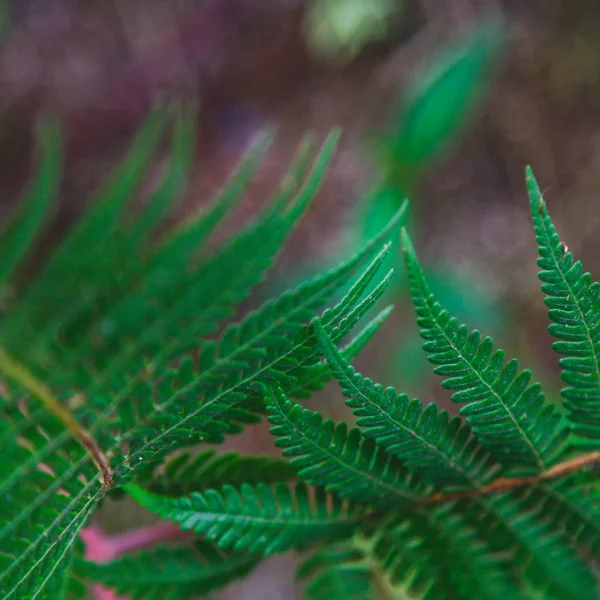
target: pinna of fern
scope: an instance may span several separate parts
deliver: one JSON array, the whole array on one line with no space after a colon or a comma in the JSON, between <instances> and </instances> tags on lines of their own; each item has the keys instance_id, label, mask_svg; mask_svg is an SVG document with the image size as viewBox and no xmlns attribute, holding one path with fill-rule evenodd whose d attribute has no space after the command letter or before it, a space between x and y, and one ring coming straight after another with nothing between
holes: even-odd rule
<instances>
[{"instance_id":1,"label":"pinna of fern","mask_svg":"<svg viewBox=\"0 0 600 600\"><path fill-rule=\"evenodd\" d=\"M452 418L445 412L375 383L355 371L337 346L338 331L316 318L311 326L323 356L356 418L355 429L299 406L281 383L261 385L273 436L299 478L315 490L311 498L306 487L282 489L278 483L243 483L178 495L156 494L131 485L127 489L142 505L225 548L260 550L264 555L293 548L308 554L298 574L311 580L306 589L308 598L373 598L378 588L384 598L462 599L503 597L553 599L600 598L592 564L600 549L600 494L595 467L599 450L589 440L582 453L577 417L564 419L559 408L549 402L529 370L520 370L517 360L506 360L503 350L494 350L492 340L466 328L442 308L431 292L407 233L402 231L402 248L425 350L447 389L454 390L453 400L462 405L461 416ZM581 336L571 336L580 345L557 348L571 353L588 349ZM598 328L572 323L590 334L594 344L600 342ZM532 205L551 224L532 189ZM541 274L544 281L554 282L564 276L553 272ZM594 394L587 394L584 410L592 410ZM574 363L586 375L590 361ZM587 390L596 390L587 376L582 378ZM595 306L589 302L580 314L589 315ZM322 518L328 519L332 529L326 530ZM589 276L582 277L589 290Z\"/></svg>"}]
</instances>

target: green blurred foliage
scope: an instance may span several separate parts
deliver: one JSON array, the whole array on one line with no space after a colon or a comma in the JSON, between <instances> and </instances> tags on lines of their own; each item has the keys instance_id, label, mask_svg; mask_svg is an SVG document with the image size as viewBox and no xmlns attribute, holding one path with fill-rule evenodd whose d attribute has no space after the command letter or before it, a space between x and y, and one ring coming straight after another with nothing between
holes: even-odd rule
<instances>
[{"instance_id":1,"label":"green blurred foliage","mask_svg":"<svg viewBox=\"0 0 600 600\"><path fill-rule=\"evenodd\" d=\"M390 19L401 11L402 4L401 0L312 0L308 6L305 21L305 29L308 46L318 58L341 64L348 63L357 56L364 46L370 43L385 40L389 32Z\"/></svg>"},{"instance_id":2,"label":"green blurred foliage","mask_svg":"<svg viewBox=\"0 0 600 600\"><path fill-rule=\"evenodd\" d=\"M457 139L472 118L489 86L499 54L504 45L506 30L500 19L492 19L473 26L432 57L429 62L416 72L409 84L394 118L382 137L376 158L384 164L383 173L385 180L395 185L404 194L412 194L420 177L436 158Z\"/></svg>"},{"instance_id":3,"label":"green blurred foliage","mask_svg":"<svg viewBox=\"0 0 600 600\"><path fill-rule=\"evenodd\" d=\"M289 285L334 261L338 253L342 255L358 248L386 225L407 196L411 201L406 226L418 235L419 224L417 191L421 178L452 144L456 143L471 121L489 87L507 32L502 20L495 18L475 24L435 53L412 77L387 128L367 148L376 171L376 183L357 206L352 217L352 228L344 246L319 264L305 265L279 285ZM505 316L482 286L469 285L462 274L460 278L450 264L442 265L435 261L425 265L428 277L440 302L463 321L475 326L485 324L487 334L493 335L505 322ZM353 48L355 52L365 41L364 33L379 19L389 18L393 2L367 2L351 0L319 0L312 3L312 19L323 18L319 25L331 48ZM428 379L430 370L422 350L418 330L412 326L408 331L400 328L391 342L393 346L387 364L380 366L390 381L398 381L406 389L417 393ZM383 302L404 305L406 285L405 269L400 251L396 249L387 256L383 269L395 268L395 276ZM391 237L398 240L400 224ZM354 29L350 26L362 20L362 24Z\"/></svg>"}]
</instances>

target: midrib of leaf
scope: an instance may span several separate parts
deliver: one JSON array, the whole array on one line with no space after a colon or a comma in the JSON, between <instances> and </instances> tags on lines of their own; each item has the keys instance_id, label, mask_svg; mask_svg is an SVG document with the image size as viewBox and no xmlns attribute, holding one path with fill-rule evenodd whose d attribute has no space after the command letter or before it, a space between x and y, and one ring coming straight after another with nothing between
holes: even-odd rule
<instances>
[{"instance_id":1,"label":"midrib of leaf","mask_svg":"<svg viewBox=\"0 0 600 600\"><path fill-rule=\"evenodd\" d=\"M430 316L436 325L438 330L443 336L446 341L453 349L462 361L467 364L471 371L485 387L491 396L495 398L526 443L537 464L539 471L545 470L546 466L543 460L532 441L530 439L500 395L495 391L493 387L474 366L472 362L465 357L452 338L447 335L445 328L440 325L436 308L436 303L431 293L430 294L421 281L422 298L424 297L428 308Z\"/></svg>"},{"instance_id":2,"label":"midrib of leaf","mask_svg":"<svg viewBox=\"0 0 600 600\"><path fill-rule=\"evenodd\" d=\"M199 517L204 521L208 521L212 522L219 521L226 522L263 524L273 527L279 527L287 529L289 527L302 527L308 525L328 528L332 525L341 525L358 523L361 517L356 513L340 514L333 516L328 513L324 514L312 513L305 518L301 518L295 515L291 516L287 514L267 518L262 516L238 514L240 513L188 510L184 510L178 509L178 515L189 515L194 518Z\"/></svg>"},{"instance_id":3,"label":"midrib of leaf","mask_svg":"<svg viewBox=\"0 0 600 600\"><path fill-rule=\"evenodd\" d=\"M600 363L598 359L598 355L594 346L592 334L585 314L577 299L577 295L574 292L571 286L565 277L556 254L556 245L552 243L551 231L549 231L547 218L542 218L541 220L546 238L546 246L551 249L551 254L555 269L559 275L564 287L569 291L569 298L573 299L572 303L579 315L579 319L585 330L589 350L589 354L593 359L594 369L594 374L596 381L596 387L600 390ZM587 295L588 287L587 285L584 296Z\"/></svg>"},{"instance_id":4,"label":"midrib of leaf","mask_svg":"<svg viewBox=\"0 0 600 600\"><path fill-rule=\"evenodd\" d=\"M45 587L50 580L52 576L60 566L64 567L62 563L76 538L77 535L85 522L86 517L94 507L97 501L97 498L91 498L89 502L85 505L73 519L61 534L63 537L66 530L67 531L74 523L78 522L77 527L70 537L62 552L57 559L48 574L42 581L32 598L34 600L42 593ZM56 544L53 542L39 562L47 555L50 550Z\"/></svg>"},{"instance_id":5,"label":"midrib of leaf","mask_svg":"<svg viewBox=\"0 0 600 600\"><path fill-rule=\"evenodd\" d=\"M358 475L371 481L374 487L382 488L392 495L412 502L418 501L418 496L404 492L402 489L388 484L385 480L374 477L370 472L357 469L354 464L345 462L337 456L330 452L328 447L321 446L313 440L303 435L304 440L309 442L313 447L326 454L335 462L342 467ZM289 418L286 412L279 409L279 414L284 418L292 430L297 430L297 428ZM273 391L273 398L275 398L275 394Z\"/></svg>"},{"instance_id":6,"label":"midrib of leaf","mask_svg":"<svg viewBox=\"0 0 600 600\"><path fill-rule=\"evenodd\" d=\"M14 519L0 531L0 542L19 525L36 509L44 505L46 501L62 488L65 483L79 474L85 465L90 459L89 455L85 455L70 468L66 471L61 476L57 476L53 483L31 503L30 503L19 513L18 517ZM87 494L88 489L93 487L100 477L100 474L83 488Z\"/></svg>"}]
</instances>

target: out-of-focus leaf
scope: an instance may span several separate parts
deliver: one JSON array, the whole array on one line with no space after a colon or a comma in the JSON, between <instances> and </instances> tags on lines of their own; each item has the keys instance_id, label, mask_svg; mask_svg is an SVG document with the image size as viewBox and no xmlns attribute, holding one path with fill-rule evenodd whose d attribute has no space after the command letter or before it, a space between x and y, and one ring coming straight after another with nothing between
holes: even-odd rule
<instances>
[{"instance_id":1,"label":"out-of-focus leaf","mask_svg":"<svg viewBox=\"0 0 600 600\"><path fill-rule=\"evenodd\" d=\"M307 41L312 51L320 58L341 63L350 62L366 44L382 40L387 37L391 18L400 11L402 4L401 0L312 0L308 7L305 24Z\"/></svg>"},{"instance_id":2,"label":"out-of-focus leaf","mask_svg":"<svg viewBox=\"0 0 600 600\"><path fill-rule=\"evenodd\" d=\"M402 101L396 121L384 137L383 144L383 154L389 162L387 175L393 180L404 184L404 192L410 192L415 179L426 165L433 159L461 132L476 108L489 84L495 63L503 44L506 32L501 20L492 20L476 24L458 39L443 49L424 67L415 74Z\"/></svg>"}]
</instances>

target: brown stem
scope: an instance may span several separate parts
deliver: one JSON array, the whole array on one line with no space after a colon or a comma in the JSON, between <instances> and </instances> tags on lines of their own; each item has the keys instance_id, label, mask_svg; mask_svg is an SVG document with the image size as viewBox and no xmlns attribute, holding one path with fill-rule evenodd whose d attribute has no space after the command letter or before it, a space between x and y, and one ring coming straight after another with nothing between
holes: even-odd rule
<instances>
[{"instance_id":1,"label":"brown stem","mask_svg":"<svg viewBox=\"0 0 600 600\"><path fill-rule=\"evenodd\" d=\"M461 499L477 497L510 490L516 488L536 483L540 481L557 478L579 469L585 466L591 465L600 461L600 451L587 453L556 465L548 470L532 476L499 479L485 486L471 490L457 492L445 494L443 493L436 494L423 500L420 505L424 506L437 505Z\"/></svg>"},{"instance_id":2,"label":"brown stem","mask_svg":"<svg viewBox=\"0 0 600 600\"><path fill-rule=\"evenodd\" d=\"M113 486L113 476L108 459L104 454L94 439L65 407L61 405L48 388L40 381L24 366L8 355L4 349L0 348L0 371L4 372L6 376L15 381L26 390L43 405L50 412L60 420L79 442L84 449L89 453L100 471L102 478L104 491Z\"/></svg>"}]
</instances>

